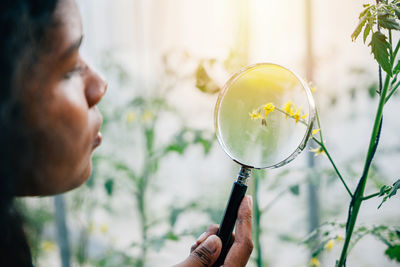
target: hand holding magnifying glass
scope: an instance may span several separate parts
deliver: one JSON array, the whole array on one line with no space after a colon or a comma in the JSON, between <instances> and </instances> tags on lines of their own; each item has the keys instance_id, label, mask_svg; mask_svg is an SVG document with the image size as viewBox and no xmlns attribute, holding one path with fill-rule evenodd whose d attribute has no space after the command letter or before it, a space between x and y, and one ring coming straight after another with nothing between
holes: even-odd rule
<instances>
[{"instance_id":1,"label":"hand holding magnifying glass","mask_svg":"<svg viewBox=\"0 0 400 267\"><path fill-rule=\"evenodd\" d=\"M298 76L289 70L276 64L260 63L244 68L230 78L223 88L217 102L215 110L215 127L218 140L225 152L236 162L241 165L238 177L233 185L231 193L218 233L223 245L220 256L214 266L219 266L223 264L231 242L232 233L237 217L238 209L247 189L247 181L253 169L278 168L292 161L305 147L311 133L315 116L315 105L309 86Z\"/></svg>"}]
</instances>

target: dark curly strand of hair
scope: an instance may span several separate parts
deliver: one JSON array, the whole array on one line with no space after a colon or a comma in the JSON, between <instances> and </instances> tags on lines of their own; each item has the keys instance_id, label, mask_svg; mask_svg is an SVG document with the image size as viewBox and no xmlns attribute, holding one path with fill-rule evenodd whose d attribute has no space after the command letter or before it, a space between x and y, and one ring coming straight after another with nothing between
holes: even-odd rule
<instances>
[{"instance_id":1,"label":"dark curly strand of hair","mask_svg":"<svg viewBox=\"0 0 400 267\"><path fill-rule=\"evenodd\" d=\"M22 222L18 213L13 206L13 199L16 193L16 188L23 174L24 165L31 155L29 139L25 134L21 112L22 108L18 103L16 91L14 84L15 75L21 61L33 60L39 57L41 52L38 48L45 37L47 30L53 22L57 0L5 0L0 3L0 129L0 232L0 266L32 266L30 252L22 226Z\"/></svg>"}]
</instances>

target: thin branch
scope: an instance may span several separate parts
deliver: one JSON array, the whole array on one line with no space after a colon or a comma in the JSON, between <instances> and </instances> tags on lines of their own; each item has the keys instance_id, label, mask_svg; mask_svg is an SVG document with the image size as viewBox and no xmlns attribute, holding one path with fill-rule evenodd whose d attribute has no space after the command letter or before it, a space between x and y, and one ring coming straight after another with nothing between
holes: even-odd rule
<instances>
[{"instance_id":1,"label":"thin branch","mask_svg":"<svg viewBox=\"0 0 400 267\"><path fill-rule=\"evenodd\" d=\"M391 97L397 90L400 84L400 80L393 88L388 95L385 100L385 105L387 102Z\"/></svg>"},{"instance_id":2,"label":"thin branch","mask_svg":"<svg viewBox=\"0 0 400 267\"><path fill-rule=\"evenodd\" d=\"M288 192L288 189L284 189L286 190L283 190L263 208L261 210L261 214L263 214L267 212L276 202Z\"/></svg>"},{"instance_id":3,"label":"thin branch","mask_svg":"<svg viewBox=\"0 0 400 267\"><path fill-rule=\"evenodd\" d=\"M380 195L381 193L382 192L378 192L370 195L368 195L362 198L363 201L366 200L373 198ZM388 188L388 189L384 191L385 194L389 192L391 189L392 188Z\"/></svg>"},{"instance_id":4,"label":"thin branch","mask_svg":"<svg viewBox=\"0 0 400 267\"><path fill-rule=\"evenodd\" d=\"M345 187L350 197L353 197L353 195L350 190L343 178L341 174L336 166L336 165L330 155L327 149L324 144L314 137L311 138L324 150L324 151L332 165L336 173L341 181Z\"/></svg>"},{"instance_id":5,"label":"thin branch","mask_svg":"<svg viewBox=\"0 0 400 267\"><path fill-rule=\"evenodd\" d=\"M319 133L321 142L324 143L324 140L322 135L321 124L320 122L318 110L316 108L316 115L318 126L319 130L320 128Z\"/></svg>"},{"instance_id":6,"label":"thin branch","mask_svg":"<svg viewBox=\"0 0 400 267\"><path fill-rule=\"evenodd\" d=\"M399 40L393 53L393 63L391 64L394 64L395 59L400 48L400 40Z\"/></svg>"}]
</instances>

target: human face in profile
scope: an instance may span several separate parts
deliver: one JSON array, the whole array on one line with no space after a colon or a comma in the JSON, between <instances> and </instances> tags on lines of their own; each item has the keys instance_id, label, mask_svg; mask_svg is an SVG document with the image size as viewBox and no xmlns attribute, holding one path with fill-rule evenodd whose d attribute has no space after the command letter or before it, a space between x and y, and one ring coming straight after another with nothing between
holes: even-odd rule
<instances>
[{"instance_id":1,"label":"human face in profile","mask_svg":"<svg viewBox=\"0 0 400 267\"><path fill-rule=\"evenodd\" d=\"M50 195L64 192L79 186L89 178L92 167L92 152L101 142L102 137L99 131L102 123L102 117L97 107L106 90L106 83L85 61L81 56L79 50L83 37L81 19L78 9L74 0L59 0L54 15L54 25L50 26L46 33L43 41L46 48L40 55L35 62L27 67L22 64L15 76L27 132L33 148L32 166L24 171L24 176L18 190L18 195Z\"/></svg>"}]
</instances>

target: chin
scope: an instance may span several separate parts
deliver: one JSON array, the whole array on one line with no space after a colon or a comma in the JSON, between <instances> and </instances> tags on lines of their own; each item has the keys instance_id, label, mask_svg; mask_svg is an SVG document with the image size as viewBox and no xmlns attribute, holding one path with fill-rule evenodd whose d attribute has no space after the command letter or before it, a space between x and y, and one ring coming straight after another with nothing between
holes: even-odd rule
<instances>
[{"instance_id":1,"label":"chin","mask_svg":"<svg viewBox=\"0 0 400 267\"><path fill-rule=\"evenodd\" d=\"M90 159L87 164L79 172L73 173L63 172L63 175L53 175L54 171L48 172L46 174L42 173L39 175L34 175L29 179L25 179L25 183L22 187L17 190L17 196L50 196L65 193L74 189L80 186L86 182L89 178L91 174L92 170L92 163ZM78 169L71 167L67 169Z\"/></svg>"},{"instance_id":2,"label":"chin","mask_svg":"<svg viewBox=\"0 0 400 267\"><path fill-rule=\"evenodd\" d=\"M81 186L82 185L89 179L92 172L92 162L90 159L89 163L85 169L80 174L76 175L73 183L71 183L69 188L64 191L65 192L72 190Z\"/></svg>"}]
</instances>

